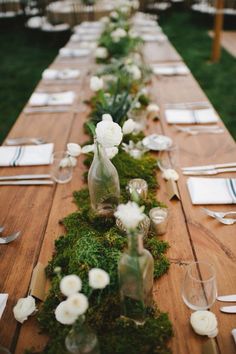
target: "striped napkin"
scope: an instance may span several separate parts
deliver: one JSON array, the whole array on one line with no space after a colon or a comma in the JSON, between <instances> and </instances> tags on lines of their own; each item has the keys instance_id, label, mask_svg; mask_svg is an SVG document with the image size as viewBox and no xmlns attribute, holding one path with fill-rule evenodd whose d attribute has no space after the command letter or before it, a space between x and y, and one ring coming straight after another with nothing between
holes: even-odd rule
<instances>
[{"instance_id":1,"label":"striped napkin","mask_svg":"<svg viewBox=\"0 0 236 354\"><path fill-rule=\"evenodd\" d=\"M187 66L183 64L169 65L161 65L154 64L152 67L153 73L157 75L169 76L178 75L186 75L190 73L190 71Z\"/></svg>"},{"instance_id":2,"label":"striped napkin","mask_svg":"<svg viewBox=\"0 0 236 354\"><path fill-rule=\"evenodd\" d=\"M66 58L81 57L85 57L91 54L91 50L87 48L65 48L67 47L59 49L59 53L60 57Z\"/></svg>"},{"instance_id":3,"label":"striped napkin","mask_svg":"<svg viewBox=\"0 0 236 354\"><path fill-rule=\"evenodd\" d=\"M194 204L236 204L236 179L224 178L210 178L190 177L187 181L187 185L191 199L193 205Z\"/></svg>"},{"instance_id":4,"label":"striped napkin","mask_svg":"<svg viewBox=\"0 0 236 354\"><path fill-rule=\"evenodd\" d=\"M166 119L169 124L187 124L196 123L201 124L210 123L214 123L218 121L218 117L214 110L210 108L206 108L208 109L198 109L194 110L182 109L166 109L165 111L165 115Z\"/></svg>"},{"instance_id":5,"label":"striped napkin","mask_svg":"<svg viewBox=\"0 0 236 354\"><path fill-rule=\"evenodd\" d=\"M6 294L0 294L0 320L1 318L3 313L6 306L7 301L8 297L8 294L4 293Z\"/></svg>"},{"instance_id":6,"label":"striped napkin","mask_svg":"<svg viewBox=\"0 0 236 354\"><path fill-rule=\"evenodd\" d=\"M80 71L76 69L71 69L67 68L62 70L48 69L44 70L42 74L42 78L46 80L60 80L75 79L79 77L80 75Z\"/></svg>"},{"instance_id":7,"label":"striped napkin","mask_svg":"<svg viewBox=\"0 0 236 354\"><path fill-rule=\"evenodd\" d=\"M47 165L51 163L51 160L54 146L53 142L49 144L45 144L34 146L36 145L20 146L4 146L0 147L0 166L20 166Z\"/></svg>"},{"instance_id":8,"label":"striped napkin","mask_svg":"<svg viewBox=\"0 0 236 354\"><path fill-rule=\"evenodd\" d=\"M37 92L33 93L29 101L29 105L32 106L48 106L65 105L69 105L73 104L75 96L75 93L72 91L65 91L67 92L51 93Z\"/></svg>"}]
</instances>

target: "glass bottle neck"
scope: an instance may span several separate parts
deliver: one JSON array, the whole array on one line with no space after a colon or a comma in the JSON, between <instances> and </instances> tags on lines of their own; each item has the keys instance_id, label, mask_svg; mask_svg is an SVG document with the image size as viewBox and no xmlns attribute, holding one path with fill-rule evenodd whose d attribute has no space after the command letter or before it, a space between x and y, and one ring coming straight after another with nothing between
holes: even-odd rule
<instances>
[{"instance_id":1,"label":"glass bottle neck","mask_svg":"<svg viewBox=\"0 0 236 354\"><path fill-rule=\"evenodd\" d=\"M132 256L140 256L143 252L143 236L141 233L137 232L130 232L128 235L128 253Z\"/></svg>"}]
</instances>

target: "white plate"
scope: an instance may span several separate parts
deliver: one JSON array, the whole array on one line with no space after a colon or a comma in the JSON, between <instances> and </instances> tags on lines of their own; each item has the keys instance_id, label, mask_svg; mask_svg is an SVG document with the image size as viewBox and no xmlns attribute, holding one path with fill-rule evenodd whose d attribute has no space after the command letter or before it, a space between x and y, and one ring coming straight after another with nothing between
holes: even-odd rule
<instances>
[{"instance_id":1,"label":"white plate","mask_svg":"<svg viewBox=\"0 0 236 354\"><path fill-rule=\"evenodd\" d=\"M143 145L149 149L152 150L158 151L162 151L167 149L172 146L173 141L172 140L170 137L162 135L154 134L153 134L146 137L142 140Z\"/></svg>"}]
</instances>

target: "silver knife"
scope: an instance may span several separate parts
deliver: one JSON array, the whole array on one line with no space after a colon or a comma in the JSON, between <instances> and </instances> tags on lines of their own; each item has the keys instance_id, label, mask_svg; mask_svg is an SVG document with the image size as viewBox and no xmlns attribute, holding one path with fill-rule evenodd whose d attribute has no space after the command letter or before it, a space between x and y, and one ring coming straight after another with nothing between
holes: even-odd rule
<instances>
[{"instance_id":1,"label":"silver knife","mask_svg":"<svg viewBox=\"0 0 236 354\"><path fill-rule=\"evenodd\" d=\"M41 179L50 179L51 177L51 175L47 174L27 174L23 175L18 175L4 176L0 176L0 181L9 180L24 180Z\"/></svg>"},{"instance_id":2,"label":"silver knife","mask_svg":"<svg viewBox=\"0 0 236 354\"><path fill-rule=\"evenodd\" d=\"M185 170L181 172L185 175L215 175L220 173L235 172L236 172L236 167L232 167L232 168L212 169L202 170Z\"/></svg>"},{"instance_id":3,"label":"silver knife","mask_svg":"<svg viewBox=\"0 0 236 354\"><path fill-rule=\"evenodd\" d=\"M234 167L236 167L236 162L233 162L229 163L219 164L211 165L195 166L190 167L186 167L180 168L184 171L188 171L190 170L192 171L196 171L201 170L199 171L205 170L209 170L221 168Z\"/></svg>"},{"instance_id":4,"label":"silver knife","mask_svg":"<svg viewBox=\"0 0 236 354\"><path fill-rule=\"evenodd\" d=\"M51 180L20 180L18 181L0 181L0 186L17 185L51 185L55 183Z\"/></svg>"},{"instance_id":5,"label":"silver knife","mask_svg":"<svg viewBox=\"0 0 236 354\"><path fill-rule=\"evenodd\" d=\"M217 299L218 301L229 302L236 302L236 294L234 294L232 295L218 296Z\"/></svg>"},{"instance_id":6,"label":"silver knife","mask_svg":"<svg viewBox=\"0 0 236 354\"><path fill-rule=\"evenodd\" d=\"M222 307L221 306L220 311L226 313L230 313L234 314L235 313L236 315L236 306L224 306L226 307Z\"/></svg>"}]
</instances>

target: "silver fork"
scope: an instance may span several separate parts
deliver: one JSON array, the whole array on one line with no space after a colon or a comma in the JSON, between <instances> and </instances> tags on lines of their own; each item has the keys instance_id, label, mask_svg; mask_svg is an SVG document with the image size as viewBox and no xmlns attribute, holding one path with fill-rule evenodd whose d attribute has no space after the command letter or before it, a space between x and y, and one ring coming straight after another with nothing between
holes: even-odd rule
<instances>
[{"instance_id":1,"label":"silver fork","mask_svg":"<svg viewBox=\"0 0 236 354\"><path fill-rule=\"evenodd\" d=\"M4 226L0 226L0 233L2 233L5 228Z\"/></svg>"},{"instance_id":2,"label":"silver fork","mask_svg":"<svg viewBox=\"0 0 236 354\"><path fill-rule=\"evenodd\" d=\"M236 216L236 211L220 212L213 211L209 209L205 208L201 208L202 210L203 211L208 215L212 217L216 217L223 218L227 215L233 215L235 214Z\"/></svg>"},{"instance_id":3,"label":"silver fork","mask_svg":"<svg viewBox=\"0 0 236 354\"><path fill-rule=\"evenodd\" d=\"M236 219L227 218L215 217L216 219L217 220L223 224L228 225L234 225L232 224L236 223Z\"/></svg>"},{"instance_id":4,"label":"silver fork","mask_svg":"<svg viewBox=\"0 0 236 354\"><path fill-rule=\"evenodd\" d=\"M17 231L19 232L14 232L14 233L8 236L4 237L0 237L0 244L7 244L15 240L20 236L21 232L22 231Z\"/></svg>"},{"instance_id":5,"label":"silver fork","mask_svg":"<svg viewBox=\"0 0 236 354\"><path fill-rule=\"evenodd\" d=\"M46 143L46 141L42 138L35 138L23 137L21 138L10 138L6 140L6 145L11 145L9 146L18 145L22 145L30 143L32 144L39 145Z\"/></svg>"}]
</instances>

